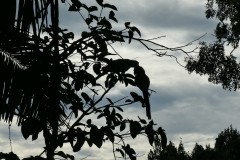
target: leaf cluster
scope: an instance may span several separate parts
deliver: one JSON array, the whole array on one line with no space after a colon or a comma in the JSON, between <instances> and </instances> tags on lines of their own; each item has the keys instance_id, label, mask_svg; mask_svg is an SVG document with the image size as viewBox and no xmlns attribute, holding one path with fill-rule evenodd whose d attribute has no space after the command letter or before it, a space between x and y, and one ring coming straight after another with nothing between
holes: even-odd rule
<instances>
[{"instance_id":1,"label":"leaf cluster","mask_svg":"<svg viewBox=\"0 0 240 160\"><path fill-rule=\"evenodd\" d=\"M239 89L239 63L237 58L238 56L233 54L235 50L239 47L240 33L240 14L239 9L240 5L239 1L235 0L208 0L206 6L206 11L205 13L207 18L215 18L219 21L216 27L214 36L216 37L216 42L208 44L204 42L200 42L199 54L195 57L189 56L186 60L187 63L185 67L191 74L194 70L198 74L202 75L205 74L209 76L209 81L216 84L222 84L224 89L235 90ZM226 53L226 47L230 45L231 49L230 53Z\"/></svg>"}]
</instances>

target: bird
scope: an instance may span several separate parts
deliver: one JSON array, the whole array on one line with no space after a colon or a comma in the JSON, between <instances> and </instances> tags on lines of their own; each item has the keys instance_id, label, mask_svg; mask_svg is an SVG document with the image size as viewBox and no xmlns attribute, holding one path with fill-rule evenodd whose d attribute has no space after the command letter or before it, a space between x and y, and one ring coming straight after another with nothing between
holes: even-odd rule
<instances>
[{"instance_id":1,"label":"bird","mask_svg":"<svg viewBox=\"0 0 240 160\"><path fill-rule=\"evenodd\" d=\"M135 81L135 85L141 90L143 94L143 97L144 101L143 99L144 105L142 106L146 107L146 114L149 120L150 118L151 120L150 102L149 101L149 94L148 92L150 84L150 80L148 76L145 73L145 69L144 71L143 67L139 66L135 66L134 69Z\"/></svg>"},{"instance_id":2,"label":"bird","mask_svg":"<svg viewBox=\"0 0 240 160\"><path fill-rule=\"evenodd\" d=\"M102 69L104 73L109 72L120 73L124 73L130 69L132 67L134 67L139 66L139 62L135 60L125 59L117 59L115 60L110 60L107 65L102 68L104 69Z\"/></svg>"},{"instance_id":3,"label":"bird","mask_svg":"<svg viewBox=\"0 0 240 160\"><path fill-rule=\"evenodd\" d=\"M103 66L101 70L102 72L95 78L97 79L101 77L109 72L113 73L117 73L118 74L127 72L130 68L135 68L133 67L139 66L139 62L135 60L125 59L118 59L114 60L109 60L107 63L107 65Z\"/></svg>"}]
</instances>

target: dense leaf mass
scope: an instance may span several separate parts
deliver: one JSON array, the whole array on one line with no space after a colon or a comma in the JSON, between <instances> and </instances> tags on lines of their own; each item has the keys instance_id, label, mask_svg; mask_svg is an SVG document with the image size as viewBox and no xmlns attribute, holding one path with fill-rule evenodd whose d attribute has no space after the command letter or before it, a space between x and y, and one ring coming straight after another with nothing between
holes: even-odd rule
<instances>
[{"instance_id":1,"label":"dense leaf mass","mask_svg":"<svg viewBox=\"0 0 240 160\"><path fill-rule=\"evenodd\" d=\"M239 46L240 34L240 0L208 0L206 7L206 18L215 18L219 21L216 27L215 32L216 41L212 44L208 44L204 42L201 42L198 56L194 57L190 56L186 59L187 65L186 63L186 68L190 73L195 71L196 73L201 75L205 74L209 76L209 81L218 84L222 84L224 89L235 90L239 89L240 66L237 57L239 56L234 55L235 51ZM229 53L225 53L227 45L233 49Z\"/></svg>"},{"instance_id":2,"label":"dense leaf mass","mask_svg":"<svg viewBox=\"0 0 240 160\"><path fill-rule=\"evenodd\" d=\"M208 0L207 4L206 5L206 16L207 18L211 18L216 17L220 21L217 26L215 32L216 33L216 37L220 40L226 40L235 47L238 47L240 38L239 36L240 34L240 9L239 11L240 6L240 2L237 0Z\"/></svg>"},{"instance_id":3,"label":"dense leaf mass","mask_svg":"<svg viewBox=\"0 0 240 160\"><path fill-rule=\"evenodd\" d=\"M196 58L188 58L186 68L190 73L194 71L198 74L203 75L207 74L209 76L208 80L213 83L218 84L222 84L223 88L231 90L231 89L235 90L240 88L239 84L240 78L240 64L236 61L236 57L232 55L225 55L225 51L223 45L224 44L217 43L208 45L205 43L200 44L202 45L199 54Z\"/></svg>"}]
</instances>

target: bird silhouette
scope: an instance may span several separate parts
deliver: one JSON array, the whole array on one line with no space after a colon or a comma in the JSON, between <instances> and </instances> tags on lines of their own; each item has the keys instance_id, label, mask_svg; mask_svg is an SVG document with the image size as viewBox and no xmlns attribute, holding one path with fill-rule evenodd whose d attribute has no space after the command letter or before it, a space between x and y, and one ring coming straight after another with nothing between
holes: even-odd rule
<instances>
[{"instance_id":1,"label":"bird silhouette","mask_svg":"<svg viewBox=\"0 0 240 160\"><path fill-rule=\"evenodd\" d=\"M135 68L134 66L135 82L136 86L142 91L144 100L144 105L142 106L146 107L146 114L149 120L150 118L151 120L151 113L150 108L149 95L148 90L150 85L150 81L149 77L145 74L145 70L140 66L136 66Z\"/></svg>"},{"instance_id":2,"label":"bird silhouette","mask_svg":"<svg viewBox=\"0 0 240 160\"><path fill-rule=\"evenodd\" d=\"M101 74L100 74L95 78L97 79L101 77L109 72L116 73L118 74L127 72L130 68L133 68L139 65L139 62L135 60L125 59L117 59L115 60L110 60L108 61L106 66L102 67L102 71Z\"/></svg>"},{"instance_id":3,"label":"bird silhouette","mask_svg":"<svg viewBox=\"0 0 240 160\"><path fill-rule=\"evenodd\" d=\"M102 70L106 73L107 72L121 73L125 73L127 71L132 67L135 67L139 65L138 61L134 60L126 59L118 59L114 60L110 60L106 66L104 66Z\"/></svg>"}]
</instances>

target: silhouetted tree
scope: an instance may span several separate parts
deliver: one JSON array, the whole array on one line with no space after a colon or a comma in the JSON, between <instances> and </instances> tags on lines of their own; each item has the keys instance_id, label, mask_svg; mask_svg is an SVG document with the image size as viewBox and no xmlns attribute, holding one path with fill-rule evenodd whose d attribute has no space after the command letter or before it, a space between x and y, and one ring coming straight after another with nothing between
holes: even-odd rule
<instances>
[{"instance_id":1,"label":"silhouetted tree","mask_svg":"<svg viewBox=\"0 0 240 160\"><path fill-rule=\"evenodd\" d=\"M211 145L206 145L205 152L204 150L205 154L204 158L207 160L217 160L215 150L214 149L209 146Z\"/></svg>"},{"instance_id":2,"label":"silhouetted tree","mask_svg":"<svg viewBox=\"0 0 240 160\"><path fill-rule=\"evenodd\" d=\"M222 160L236 160L240 158L240 135L238 130L232 128L232 126L230 126L230 127L221 132L216 139L215 148L214 147L217 157L217 159Z\"/></svg>"},{"instance_id":3,"label":"silhouetted tree","mask_svg":"<svg viewBox=\"0 0 240 160\"><path fill-rule=\"evenodd\" d=\"M200 145L197 143L196 143L193 149L192 154L193 155L191 155L193 160L200 160L204 159L205 151L202 145Z\"/></svg>"},{"instance_id":4,"label":"silhouetted tree","mask_svg":"<svg viewBox=\"0 0 240 160\"><path fill-rule=\"evenodd\" d=\"M185 150L184 146L182 142L182 140L181 140L178 147L177 152L178 150L178 160L190 160L190 156L188 154Z\"/></svg>"},{"instance_id":5,"label":"silhouetted tree","mask_svg":"<svg viewBox=\"0 0 240 160\"><path fill-rule=\"evenodd\" d=\"M164 150L161 146L161 140L159 139L154 139L154 143L153 150L150 150L148 157L148 160L173 160L171 159L180 160L236 160L240 158L240 136L239 131L238 131L230 126L230 127L221 132L216 139L215 147L211 149L210 145L206 145L206 147L205 148L197 143L195 145L193 149L192 150L191 154L188 154L185 150L182 142L181 140L177 149L172 142L171 143L171 140Z\"/></svg>"},{"instance_id":6,"label":"silhouetted tree","mask_svg":"<svg viewBox=\"0 0 240 160\"><path fill-rule=\"evenodd\" d=\"M112 47L112 43L130 43L134 40L140 43L149 50L153 51L159 56L175 56L166 54L165 50L186 52L180 47L172 48L156 43L149 39L142 39L140 30L129 22L125 22L123 30L116 30L112 27L112 23L118 22L115 14L117 7L102 0L96 0L96 4L89 6L78 0L34 0L6 0L0 2L0 72L0 119L8 123L12 123L14 115L17 119L17 123L21 128L22 135L26 140L30 137L35 141L41 131L45 140L45 148L41 155L46 152L46 157L50 160L57 156L73 159L71 155L58 150L66 143L70 143L74 152L80 151L83 145L96 145L99 149L106 140L112 141L115 160L117 152L124 158L136 159L136 154L129 144L124 144L124 138L130 135L133 139L144 133L152 146L155 136L161 137L161 146L165 148L167 140L164 131L160 126L157 130L153 130L154 120L147 121L139 117L139 120L124 119L121 113L125 110L121 107L137 103L146 108L147 116L151 120L149 96L150 81L142 66L136 60L125 59ZM88 29L80 33L80 38L76 39L74 33L59 27L59 3L65 3L70 12L78 12L83 22L87 25ZM108 95L113 90L117 83L138 87L142 92L143 96L133 92L117 100L111 99ZM170 143L166 149L172 153L166 156L173 160L177 153L176 148ZM96 120L88 118L92 115L97 119L105 121L105 125L97 126ZM122 143L118 149L115 145L116 142ZM134 69L135 73L129 72L130 67ZM73 59L74 54L81 58ZM144 79L145 83L141 83L140 79ZM119 127L120 133L115 129ZM126 134L122 132L130 130Z\"/></svg>"},{"instance_id":7,"label":"silhouetted tree","mask_svg":"<svg viewBox=\"0 0 240 160\"><path fill-rule=\"evenodd\" d=\"M150 150L149 154L148 155L148 160L155 160L160 159L160 155L163 149L161 144L161 140L157 135L155 138L154 136L153 150Z\"/></svg>"},{"instance_id":8,"label":"silhouetted tree","mask_svg":"<svg viewBox=\"0 0 240 160\"><path fill-rule=\"evenodd\" d=\"M165 148L161 147L161 141L160 139L156 137L154 140L154 144L153 149L152 151L151 149L148 155L148 160L190 160L190 157L185 150L183 144L181 140L177 149L174 144L174 143L170 141L168 145Z\"/></svg>"},{"instance_id":9,"label":"silhouetted tree","mask_svg":"<svg viewBox=\"0 0 240 160\"><path fill-rule=\"evenodd\" d=\"M177 149L174 144L174 143L170 141L168 145L166 147L161 153L160 155L161 155L160 159L167 160L174 160L178 159L178 154Z\"/></svg>"},{"instance_id":10,"label":"silhouetted tree","mask_svg":"<svg viewBox=\"0 0 240 160\"><path fill-rule=\"evenodd\" d=\"M206 6L206 18L215 18L219 20L219 21L216 27L215 32L216 41L212 44L208 44L205 42L200 42L200 49L199 54L195 57L191 57L191 56L186 59L187 62L186 67L190 73L195 71L197 74L204 75L209 75L209 81L216 84L222 84L224 89L234 90L239 89L240 71L240 67L239 63L237 59L238 55L234 55L234 51L239 47L240 33L240 11L239 9L240 5L239 1L235 0L208 0ZM232 49L230 53L226 53L225 48L227 46Z\"/></svg>"}]
</instances>

